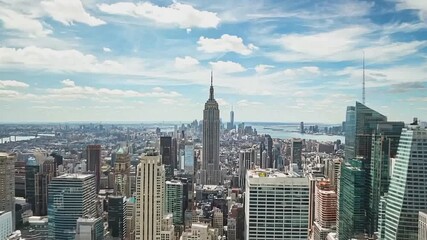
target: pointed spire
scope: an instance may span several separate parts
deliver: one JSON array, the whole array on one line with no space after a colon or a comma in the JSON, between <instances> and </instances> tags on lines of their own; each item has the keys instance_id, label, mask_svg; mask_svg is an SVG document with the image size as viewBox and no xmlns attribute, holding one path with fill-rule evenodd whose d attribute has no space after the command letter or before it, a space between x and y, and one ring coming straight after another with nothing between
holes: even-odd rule
<instances>
[{"instance_id":1,"label":"pointed spire","mask_svg":"<svg viewBox=\"0 0 427 240\"><path fill-rule=\"evenodd\" d=\"M214 95L213 80L213 72L211 69L211 82L210 91L210 95L209 99L212 100L214 99Z\"/></svg>"}]
</instances>

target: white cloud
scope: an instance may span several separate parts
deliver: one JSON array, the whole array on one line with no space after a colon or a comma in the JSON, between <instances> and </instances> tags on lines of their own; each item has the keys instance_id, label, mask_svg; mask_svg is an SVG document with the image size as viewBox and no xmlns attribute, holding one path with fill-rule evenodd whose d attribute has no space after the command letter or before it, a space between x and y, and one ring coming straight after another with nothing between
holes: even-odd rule
<instances>
[{"instance_id":1,"label":"white cloud","mask_svg":"<svg viewBox=\"0 0 427 240\"><path fill-rule=\"evenodd\" d=\"M0 80L0 88L9 88L7 87L16 88L25 88L29 87L29 85L23 82L18 81L14 80Z\"/></svg>"},{"instance_id":2,"label":"white cloud","mask_svg":"<svg viewBox=\"0 0 427 240\"><path fill-rule=\"evenodd\" d=\"M97 59L94 55L86 54L73 49L69 50L56 50L49 48L42 48L31 46L27 47L21 48L14 48L0 47L0 67L12 68L13 66L18 67L22 65L28 68L52 70L53 71L67 71L84 72L107 73L124 73L129 72L129 68L118 62L109 60L101 61Z\"/></svg>"},{"instance_id":3,"label":"white cloud","mask_svg":"<svg viewBox=\"0 0 427 240\"><path fill-rule=\"evenodd\" d=\"M253 101L249 101L245 99L239 101L238 100L237 105L241 107L245 107L257 105L261 105L262 104L261 102Z\"/></svg>"},{"instance_id":4,"label":"white cloud","mask_svg":"<svg viewBox=\"0 0 427 240\"><path fill-rule=\"evenodd\" d=\"M263 73L267 71L269 69L273 68L275 67L271 65L267 65L262 64L258 65L255 67L255 71L258 73Z\"/></svg>"},{"instance_id":5,"label":"white cloud","mask_svg":"<svg viewBox=\"0 0 427 240\"><path fill-rule=\"evenodd\" d=\"M67 87L74 87L76 86L74 81L73 81L69 79L66 79L60 82L65 85Z\"/></svg>"},{"instance_id":6,"label":"white cloud","mask_svg":"<svg viewBox=\"0 0 427 240\"><path fill-rule=\"evenodd\" d=\"M12 90L4 90L0 89L0 98L9 98L19 96L20 94L19 92Z\"/></svg>"},{"instance_id":7,"label":"white cloud","mask_svg":"<svg viewBox=\"0 0 427 240\"><path fill-rule=\"evenodd\" d=\"M233 52L238 53L244 55L248 55L258 48L252 44L245 45L242 38L233 35L223 34L220 39L206 38L201 36L198 41L199 46L197 50L209 53L224 52Z\"/></svg>"},{"instance_id":8,"label":"white cloud","mask_svg":"<svg viewBox=\"0 0 427 240\"><path fill-rule=\"evenodd\" d=\"M186 70L189 68L191 68L199 64L199 62L198 60L194 58L189 56L186 56L182 58L181 57L177 57L175 58L175 62L174 64L175 68L176 68L180 70Z\"/></svg>"},{"instance_id":9,"label":"white cloud","mask_svg":"<svg viewBox=\"0 0 427 240\"><path fill-rule=\"evenodd\" d=\"M305 76L316 75L320 74L320 69L316 66L305 66L305 67L290 69L285 69L283 72L286 77L297 77Z\"/></svg>"},{"instance_id":10,"label":"white cloud","mask_svg":"<svg viewBox=\"0 0 427 240\"><path fill-rule=\"evenodd\" d=\"M213 68L214 72L225 73L232 73L243 72L247 70L240 64L235 62L229 61L218 61L216 62L210 62L210 63Z\"/></svg>"},{"instance_id":11,"label":"white cloud","mask_svg":"<svg viewBox=\"0 0 427 240\"><path fill-rule=\"evenodd\" d=\"M426 18L427 16L427 1L423 0L398 0L396 6L397 9L400 10L410 9L414 10L418 10L420 11L420 15L423 20L427 20Z\"/></svg>"},{"instance_id":12,"label":"white cloud","mask_svg":"<svg viewBox=\"0 0 427 240\"><path fill-rule=\"evenodd\" d=\"M229 104L227 101L222 98L215 98L219 106L228 106Z\"/></svg>"},{"instance_id":13,"label":"white cloud","mask_svg":"<svg viewBox=\"0 0 427 240\"><path fill-rule=\"evenodd\" d=\"M103 51L106 52L111 52L111 49L107 47L103 47Z\"/></svg>"},{"instance_id":14,"label":"white cloud","mask_svg":"<svg viewBox=\"0 0 427 240\"><path fill-rule=\"evenodd\" d=\"M17 30L23 32L28 33L30 37L36 37L45 36L52 33L51 29L46 29L40 21L36 19L29 15L23 14L6 8L0 7L0 20L3 24L4 29L8 29Z\"/></svg>"},{"instance_id":15,"label":"white cloud","mask_svg":"<svg viewBox=\"0 0 427 240\"><path fill-rule=\"evenodd\" d=\"M48 0L46 1L42 1L41 5L46 12L55 20L65 25L71 25L75 22L83 23L92 26L98 26L106 23L104 21L98 18L91 16L84 8L81 0Z\"/></svg>"},{"instance_id":16,"label":"white cloud","mask_svg":"<svg viewBox=\"0 0 427 240\"><path fill-rule=\"evenodd\" d=\"M220 19L215 12L203 11L196 9L191 5L175 2L166 7L159 6L149 2L134 3L128 2L119 2L110 5L106 4L99 4L98 7L103 12L115 15L122 15L148 19L160 24L167 26L174 25L184 29L195 27L202 28L216 28L220 22Z\"/></svg>"}]
</instances>

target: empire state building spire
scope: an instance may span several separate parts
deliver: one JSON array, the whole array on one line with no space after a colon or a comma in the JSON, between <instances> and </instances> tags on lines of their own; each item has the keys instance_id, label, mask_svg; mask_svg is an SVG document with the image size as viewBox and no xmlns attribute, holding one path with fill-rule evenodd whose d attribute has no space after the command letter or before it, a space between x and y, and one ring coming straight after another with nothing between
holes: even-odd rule
<instances>
[{"instance_id":1,"label":"empire state building spire","mask_svg":"<svg viewBox=\"0 0 427 240\"><path fill-rule=\"evenodd\" d=\"M213 100L214 99L214 95L213 80L213 71L211 71L211 82L210 91L210 95L209 100Z\"/></svg>"}]
</instances>

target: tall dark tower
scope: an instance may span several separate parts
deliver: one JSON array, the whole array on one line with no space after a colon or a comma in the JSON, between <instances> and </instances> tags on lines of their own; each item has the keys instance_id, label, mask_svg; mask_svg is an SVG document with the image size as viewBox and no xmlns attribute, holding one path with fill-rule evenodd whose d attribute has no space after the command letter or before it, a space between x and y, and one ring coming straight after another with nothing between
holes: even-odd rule
<instances>
[{"instance_id":1,"label":"tall dark tower","mask_svg":"<svg viewBox=\"0 0 427 240\"><path fill-rule=\"evenodd\" d=\"M172 161L172 137L170 136L163 136L161 137L160 138L160 154L162 157L162 162L165 166L166 174L166 180L171 180L173 177L174 171L174 167Z\"/></svg>"},{"instance_id":2,"label":"tall dark tower","mask_svg":"<svg viewBox=\"0 0 427 240\"><path fill-rule=\"evenodd\" d=\"M211 71L211 79L210 94L209 98L205 104L205 108L203 112L203 146L201 178L201 183L204 184L214 185L222 183L220 168L219 167L219 154L220 120L220 114L217 101L214 99L213 76Z\"/></svg>"},{"instance_id":3,"label":"tall dark tower","mask_svg":"<svg viewBox=\"0 0 427 240\"><path fill-rule=\"evenodd\" d=\"M100 192L99 191L100 182L101 166L101 145L88 145L87 147L87 151L88 169L89 171L94 173L95 177L95 183L96 193Z\"/></svg>"}]
</instances>

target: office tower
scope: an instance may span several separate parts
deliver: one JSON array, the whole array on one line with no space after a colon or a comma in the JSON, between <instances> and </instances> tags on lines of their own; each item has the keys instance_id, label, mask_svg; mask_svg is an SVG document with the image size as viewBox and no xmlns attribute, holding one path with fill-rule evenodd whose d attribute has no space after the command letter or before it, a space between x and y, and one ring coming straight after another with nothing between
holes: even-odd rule
<instances>
[{"instance_id":1,"label":"office tower","mask_svg":"<svg viewBox=\"0 0 427 240\"><path fill-rule=\"evenodd\" d=\"M355 107L351 106L347 107L346 120L345 150L345 154L346 159L352 159L356 157L363 157L369 164L366 166L369 167L371 156L372 135L376 128L378 123L387 122L387 117L369 108L361 103L357 102Z\"/></svg>"},{"instance_id":2,"label":"office tower","mask_svg":"<svg viewBox=\"0 0 427 240\"><path fill-rule=\"evenodd\" d=\"M323 240L326 238L327 234L334 231L336 227L337 205L337 195L334 190L334 186L328 181L318 181L316 184L316 210L315 219L313 227L313 240Z\"/></svg>"},{"instance_id":3,"label":"office tower","mask_svg":"<svg viewBox=\"0 0 427 240\"><path fill-rule=\"evenodd\" d=\"M427 209L427 163L426 159L427 151L427 129L419 126L415 118L414 122L403 129L399 143L396 159L392 175L386 200L385 235L385 240L397 239L402 240L417 239L418 235L418 217L419 211Z\"/></svg>"},{"instance_id":4,"label":"office tower","mask_svg":"<svg viewBox=\"0 0 427 240\"><path fill-rule=\"evenodd\" d=\"M137 167L136 205L136 240L146 240L159 239L161 232L161 226L163 217L164 209L165 172L164 165L162 165L160 156L153 153L148 153L148 155L142 156Z\"/></svg>"},{"instance_id":5,"label":"office tower","mask_svg":"<svg viewBox=\"0 0 427 240\"><path fill-rule=\"evenodd\" d=\"M78 217L93 217L96 213L96 200L95 177L93 174L65 174L60 176L53 178L49 185L48 189L49 193L48 198L48 219L49 225L48 230L49 239L73 239L75 236L75 230Z\"/></svg>"},{"instance_id":6,"label":"office tower","mask_svg":"<svg viewBox=\"0 0 427 240\"><path fill-rule=\"evenodd\" d=\"M230 112L230 121L227 126L227 130L234 130L235 128L234 119L234 115L233 106Z\"/></svg>"},{"instance_id":7,"label":"office tower","mask_svg":"<svg viewBox=\"0 0 427 240\"><path fill-rule=\"evenodd\" d=\"M303 134L305 133L304 124L304 122L300 122L300 133Z\"/></svg>"},{"instance_id":8,"label":"office tower","mask_svg":"<svg viewBox=\"0 0 427 240\"><path fill-rule=\"evenodd\" d=\"M257 240L258 239L282 239L280 240L290 239L294 240L299 239L307 239L308 235L308 218L309 196L309 186L308 179L295 174L286 174L272 170L249 170L246 177L245 206L245 239Z\"/></svg>"},{"instance_id":9,"label":"office tower","mask_svg":"<svg viewBox=\"0 0 427 240\"><path fill-rule=\"evenodd\" d=\"M194 175L194 146L192 142L186 142L184 152L184 159L185 157L184 164L184 171L192 176Z\"/></svg>"},{"instance_id":10,"label":"office tower","mask_svg":"<svg viewBox=\"0 0 427 240\"><path fill-rule=\"evenodd\" d=\"M173 178L174 168L172 161L172 137L170 136L164 136L160 137L160 154L162 158L162 164L165 165L166 175L166 179L169 180Z\"/></svg>"},{"instance_id":11,"label":"office tower","mask_svg":"<svg viewBox=\"0 0 427 240\"><path fill-rule=\"evenodd\" d=\"M32 210L34 214L35 212L36 203L35 205L36 192L36 183L35 178L36 174L38 174L40 170L40 166L39 164L34 157L29 157L26 164L25 171L26 176L25 179L25 193L27 202L31 205Z\"/></svg>"},{"instance_id":12,"label":"office tower","mask_svg":"<svg viewBox=\"0 0 427 240\"><path fill-rule=\"evenodd\" d=\"M127 199L126 208L126 239L132 240L135 239L135 225L136 219L135 221L136 213L136 201L135 197L132 197Z\"/></svg>"},{"instance_id":13,"label":"office tower","mask_svg":"<svg viewBox=\"0 0 427 240\"><path fill-rule=\"evenodd\" d=\"M54 163L54 159L47 159L41 164L41 168L39 172L35 174L34 179L35 183L35 205L33 214L36 216L47 216L48 212L48 186L55 174Z\"/></svg>"},{"instance_id":14,"label":"office tower","mask_svg":"<svg viewBox=\"0 0 427 240\"><path fill-rule=\"evenodd\" d=\"M201 181L202 184L216 185L221 183L221 173L219 163L219 151L220 143L219 145L220 131L220 113L218 108L218 104L214 98L213 77L211 73L211 79L210 94L209 98L205 104L205 108L203 112L203 152L202 156L203 160L202 162Z\"/></svg>"},{"instance_id":15,"label":"office tower","mask_svg":"<svg viewBox=\"0 0 427 240\"><path fill-rule=\"evenodd\" d=\"M291 153L291 157L292 163L297 164L299 170L302 170L302 139L292 139Z\"/></svg>"},{"instance_id":16,"label":"office tower","mask_svg":"<svg viewBox=\"0 0 427 240\"><path fill-rule=\"evenodd\" d=\"M266 166L266 162L267 154L265 144L264 142L265 138L263 137L261 137L261 143L260 141L259 151L260 157L259 166L264 169L269 167ZM265 154L264 156L264 152L265 150Z\"/></svg>"},{"instance_id":17,"label":"office tower","mask_svg":"<svg viewBox=\"0 0 427 240\"><path fill-rule=\"evenodd\" d=\"M0 239L7 239L7 238L13 231L13 223L12 212L8 211L0 211Z\"/></svg>"},{"instance_id":18,"label":"office tower","mask_svg":"<svg viewBox=\"0 0 427 240\"><path fill-rule=\"evenodd\" d=\"M239 187L243 189L245 189L245 182L247 170L252 169L253 160L252 158L254 154L253 153L254 149L248 149L244 150L241 150L239 154Z\"/></svg>"},{"instance_id":19,"label":"office tower","mask_svg":"<svg viewBox=\"0 0 427 240\"><path fill-rule=\"evenodd\" d=\"M216 229L218 229L219 235L219 236L223 236L223 230L224 226L223 215L222 211L218 208L215 208L214 206L213 212L212 227Z\"/></svg>"},{"instance_id":20,"label":"office tower","mask_svg":"<svg viewBox=\"0 0 427 240\"><path fill-rule=\"evenodd\" d=\"M397 150L402 129L404 126L404 122L386 122L384 123L379 123L376 128L372 138L371 169L370 175L371 183L369 199L369 208L368 212L369 224L368 233L371 235L378 231L378 224L379 212L380 198L386 194L388 190L390 179L390 159L395 158L397 153Z\"/></svg>"},{"instance_id":21,"label":"office tower","mask_svg":"<svg viewBox=\"0 0 427 240\"><path fill-rule=\"evenodd\" d=\"M87 153L88 169L89 171L94 173L95 177L95 181L96 193L100 192L99 191L100 186L101 166L101 145L88 145L87 148Z\"/></svg>"},{"instance_id":22,"label":"office tower","mask_svg":"<svg viewBox=\"0 0 427 240\"><path fill-rule=\"evenodd\" d=\"M0 211L11 212L12 216L12 231L15 227L15 175L14 177L15 171L15 164L16 156L11 154L3 153L5 152L0 152Z\"/></svg>"},{"instance_id":23,"label":"office tower","mask_svg":"<svg viewBox=\"0 0 427 240\"><path fill-rule=\"evenodd\" d=\"M273 155L272 151L273 147L273 141L270 135L266 135L267 145L267 150L268 160L266 161L267 163L267 168L273 168Z\"/></svg>"},{"instance_id":24,"label":"office tower","mask_svg":"<svg viewBox=\"0 0 427 240\"><path fill-rule=\"evenodd\" d=\"M164 240L172 240L176 239L174 237L175 229L173 223L173 219L172 214L167 214L163 216L161 226L160 238L157 239Z\"/></svg>"},{"instance_id":25,"label":"office tower","mask_svg":"<svg viewBox=\"0 0 427 240\"><path fill-rule=\"evenodd\" d=\"M173 139L172 137L171 154L172 158L171 162L172 162L173 169L176 169L177 167L177 161L178 147L178 143L176 138L174 137Z\"/></svg>"},{"instance_id":26,"label":"office tower","mask_svg":"<svg viewBox=\"0 0 427 240\"><path fill-rule=\"evenodd\" d=\"M427 210L422 210L424 211L419 211L418 226L418 240L427 240Z\"/></svg>"},{"instance_id":27,"label":"office tower","mask_svg":"<svg viewBox=\"0 0 427 240\"><path fill-rule=\"evenodd\" d=\"M334 191L337 193L338 180L340 172L342 161L342 159L340 158L336 158L327 162L328 167L328 171L326 174L332 186L334 186Z\"/></svg>"},{"instance_id":28,"label":"office tower","mask_svg":"<svg viewBox=\"0 0 427 240\"><path fill-rule=\"evenodd\" d=\"M109 196L108 199L108 228L112 237L114 238L121 239L126 239L126 216L127 212L126 205L126 197L120 196Z\"/></svg>"},{"instance_id":29,"label":"office tower","mask_svg":"<svg viewBox=\"0 0 427 240\"><path fill-rule=\"evenodd\" d=\"M116 152L116 160L114 166L114 191L116 195L130 197L131 195L130 176L131 158L129 152L123 148L119 148Z\"/></svg>"},{"instance_id":30,"label":"office tower","mask_svg":"<svg viewBox=\"0 0 427 240\"><path fill-rule=\"evenodd\" d=\"M168 213L172 213L173 215L173 224L177 225L181 225L184 224L184 193L183 189L184 185L182 182L175 180L171 180L173 181L166 181L166 212Z\"/></svg>"},{"instance_id":31,"label":"office tower","mask_svg":"<svg viewBox=\"0 0 427 240\"><path fill-rule=\"evenodd\" d=\"M24 160L17 160L14 162L15 168L15 175L14 173L15 181L14 180L15 187L15 197L20 197L25 198L25 178L26 176L25 171L26 163L26 159Z\"/></svg>"},{"instance_id":32,"label":"office tower","mask_svg":"<svg viewBox=\"0 0 427 240\"><path fill-rule=\"evenodd\" d=\"M103 222L102 218L86 217L80 217L77 219L76 228L76 235L75 240L103 240L104 238L104 229Z\"/></svg>"},{"instance_id":33,"label":"office tower","mask_svg":"<svg viewBox=\"0 0 427 240\"><path fill-rule=\"evenodd\" d=\"M350 239L356 235L364 233L367 218L366 215L366 199L368 198L365 187L366 177L366 173L363 167L363 160L357 159L352 159L342 164L339 191L339 220L338 239Z\"/></svg>"}]
</instances>

